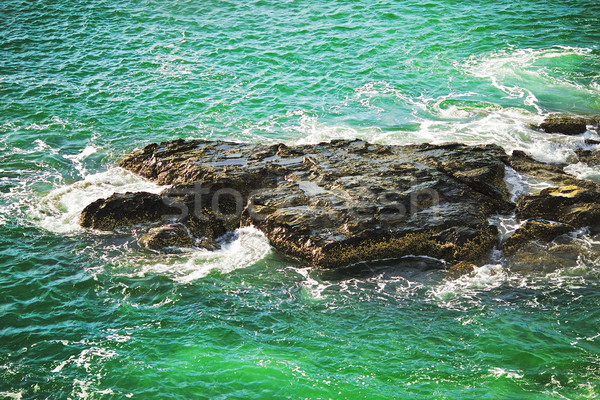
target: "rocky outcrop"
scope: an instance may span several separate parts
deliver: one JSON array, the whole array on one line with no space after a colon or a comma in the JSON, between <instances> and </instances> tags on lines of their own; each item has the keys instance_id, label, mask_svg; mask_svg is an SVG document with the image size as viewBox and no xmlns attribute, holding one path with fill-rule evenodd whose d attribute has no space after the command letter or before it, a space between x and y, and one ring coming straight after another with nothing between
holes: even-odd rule
<instances>
[{"instance_id":1,"label":"rocky outcrop","mask_svg":"<svg viewBox=\"0 0 600 400\"><path fill-rule=\"evenodd\" d=\"M194 246L195 241L189 233L187 228L181 224L171 224L150 229L150 231L140 239L140 243L149 249L154 250L161 250L173 247L183 248Z\"/></svg>"},{"instance_id":2,"label":"rocky outcrop","mask_svg":"<svg viewBox=\"0 0 600 400\"><path fill-rule=\"evenodd\" d=\"M600 167L600 150L576 150L575 152L578 158L579 162L591 167ZM599 142L595 144L600 144Z\"/></svg>"},{"instance_id":3,"label":"rocky outcrop","mask_svg":"<svg viewBox=\"0 0 600 400\"><path fill-rule=\"evenodd\" d=\"M600 231L600 193L599 191L572 185L547 188L538 193L525 195L517 201L517 213L523 218L541 218L566 224L576 228L587 227L591 227L593 231Z\"/></svg>"},{"instance_id":4,"label":"rocky outcrop","mask_svg":"<svg viewBox=\"0 0 600 400\"><path fill-rule=\"evenodd\" d=\"M503 176L507 167L547 178L560 185L570 184L590 193L595 190L565 173L562 166L544 164L516 151L511 157L496 145L468 146L463 144L386 146L355 140L289 147L283 144L268 145L196 140L179 141L152 144L124 158L120 166L160 184L173 185L160 195L138 194L115 195L93 203L84 210L81 219L82 226L106 230L147 222L153 230L141 240L144 246L153 249L202 243L214 243L215 238L240 226L253 225L262 230L276 249L316 266L335 268L368 261L402 257L408 255L423 255L446 260L449 264L485 262L490 250L498 244L498 229L487 220L497 213L512 213L515 209ZM564 205L561 210L571 212L572 218L564 220L543 211L557 207L550 192L539 193L539 199L527 196L519 201L519 211L523 218L539 217L567 224L574 229L595 218L597 198L577 197L578 201Z\"/></svg>"},{"instance_id":5,"label":"rocky outcrop","mask_svg":"<svg viewBox=\"0 0 600 400\"><path fill-rule=\"evenodd\" d=\"M533 241L537 241L550 242L560 235L573 231L574 227L570 225L557 222L553 222L541 220L528 220L513 233L503 244L503 249L506 255L511 255L521 248L525 245Z\"/></svg>"},{"instance_id":6,"label":"rocky outcrop","mask_svg":"<svg viewBox=\"0 0 600 400\"><path fill-rule=\"evenodd\" d=\"M532 128L541 130L547 133L557 133L567 135L576 135L584 133L588 130L598 131L600 121L600 117L597 116L593 117L584 117L555 114L547 116L541 124L537 125L531 125Z\"/></svg>"},{"instance_id":7,"label":"rocky outcrop","mask_svg":"<svg viewBox=\"0 0 600 400\"><path fill-rule=\"evenodd\" d=\"M180 209L170 206L165 200L163 196L145 192L128 192L123 194L114 194L108 198L95 201L86 207L80 216L79 222L82 227L107 231L140 224L147 223L158 222L171 215L176 216L180 214Z\"/></svg>"},{"instance_id":8,"label":"rocky outcrop","mask_svg":"<svg viewBox=\"0 0 600 400\"><path fill-rule=\"evenodd\" d=\"M587 120L584 118L557 115L553 115L546 118L538 127L540 129L548 133L559 133L567 135L575 135L583 133L587 130Z\"/></svg>"}]
</instances>

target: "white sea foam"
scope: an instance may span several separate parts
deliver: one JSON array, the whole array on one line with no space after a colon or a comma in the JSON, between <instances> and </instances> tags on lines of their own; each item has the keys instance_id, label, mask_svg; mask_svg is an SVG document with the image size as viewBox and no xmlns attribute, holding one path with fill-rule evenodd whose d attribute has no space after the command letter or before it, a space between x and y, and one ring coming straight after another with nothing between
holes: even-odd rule
<instances>
[{"instance_id":1,"label":"white sea foam","mask_svg":"<svg viewBox=\"0 0 600 400\"><path fill-rule=\"evenodd\" d=\"M521 149L540 161L555 163L576 163L575 149L584 147L584 139L590 137L591 133L576 136L552 135L535 130L532 126L541 123L548 113L560 110L561 105L569 110L579 107L584 112L592 112L595 106L588 99L600 96L597 83L592 79L571 74L573 63L593 63L592 49L555 46L544 49L513 49L472 56L465 62L455 64L457 69L467 75L489 81L491 90L487 95L473 92L455 92L435 97L424 95L412 96L387 81L369 82L355 89L354 93L346 98L343 107L362 106L365 115L359 113L356 118L364 122L359 125L351 120L322 120L315 114L299 111L287 117L297 117L297 123L284 129L293 136L300 137L296 143L309 144L336 139L361 139L376 143L389 144L462 142L469 144L482 144L495 143L505 148L508 153ZM372 126L363 123L373 118ZM400 120L395 120L397 114L405 116ZM397 129L384 128L398 125Z\"/></svg>"},{"instance_id":2,"label":"white sea foam","mask_svg":"<svg viewBox=\"0 0 600 400\"><path fill-rule=\"evenodd\" d=\"M415 117L415 122L419 127L418 131L385 131L375 126L359 128L342 125L332 125L319 121L316 116L302 115L299 119L299 124L294 129L301 137L294 144L310 144L337 139L360 139L375 143L399 145L414 143L427 143L438 144L450 142L459 142L472 145L485 144L499 144L509 153L515 150L522 150L540 161L554 163L568 163L577 160L573 149L582 146L584 138L562 135L551 135L531 129L529 125L542 122L543 117L518 108L501 108L488 113L482 112L475 118L464 120L441 120L419 117Z\"/></svg>"},{"instance_id":3,"label":"white sea foam","mask_svg":"<svg viewBox=\"0 0 600 400\"><path fill-rule=\"evenodd\" d=\"M312 299L319 300L324 298L323 291L327 289L328 285L318 281L311 276L312 269L308 267L306 268L295 268L291 268L303 277L301 284L303 288L308 295Z\"/></svg>"},{"instance_id":4,"label":"white sea foam","mask_svg":"<svg viewBox=\"0 0 600 400\"><path fill-rule=\"evenodd\" d=\"M133 263L136 274L167 274L179 282L189 282L203 277L213 270L218 270L225 273L254 264L265 256L271 249L268 240L263 233L252 227L237 230L232 241L223 240L222 249L215 251L195 250L175 256L171 255L146 257L143 253L129 251L125 254L119 251L117 256L107 256L111 264ZM30 204L29 217L40 226L50 231L58 233L78 233L82 231L78 223L79 214L90 203L100 198L104 198L116 193L145 191L158 194L167 187L157 185L121 168L112 168L104 172L88 175L83 180L58 187L37 201ZM88 146L81 153L68 158L76 165L97 150L92 146ZM107 246L99 251L105 253L110 252L113 245L107 243Z\"/></svg>"},{"instance_id":5,"label":"white sea foam","mask_svg":"<svg viewBox=\"0 0 600 400\"><path fill-rule=\"evenodd\" d=\"M223 244L221 249L216 251L209 251L203 250L193 251L177 257L166 256L162 259L155 257L152 258L158 262L141 263L141 267L132 273L139 275L156 274L163 274L171 277L176 281L182 283L188 283L204 277L214 270L225 273L250 266L261 260L272 250L268 240L262 232L253 227L244 227L235 231L235 240ZM134 264L139 265L139 259Z\"/></svg>"},{"instance_id":6,"label":"white sea foam","mask_svg":"<svg viewBox=\"0 0 600 400\"><path fill-rule=\"evenodd\" d=\"M64 155L63 157L71 161L81 176L86 176L87 172L82 162L89 156L97 152L98 148L93 145L88 145L80 153L73 155Z\"/></svg>"},{"instance_id":7,"label":"white sea foam","mask_svg":"<svg viewBox=\"0 0 600 400\"><path fill-rule=\"evenodd\" d=\"M293 143L298 145L309 144L314 144L325 141L330 141L336 139L361 139L371 141L379 136L381 130L375 127L359 129L346 125L333 125L325 123L319 121L317 116L302 112L298 117L298 124L285 130L301 137Z\"/></svg>"},{"instance_id":8,"label":"white sea foam","mask_svg":"<svg viewBox=\"0 0 600 400\"><path fill-rule=\"evenodd\" d=\"M82 181L78 181L72 184L59 187L53 190L41 199L31 212L33 218L44 228L50 231L61 233L74 232L79 231L78 218L82 210L89 204L98 199L110 196L114 193L123 193L133 191L145 191L157 194L165 188L143 179L121 168L112 168L107 171L86 176Z\"/></svg>"},{"instance_id":9,"label":"white sea foam","mask_svg":"<svg viewBox=\"0 0 600 400\"><path fill-rule=\"evenodd\" d=\"M20 392L0 392L0 397L2 397L6 399L20 400L22 397L22 391L18 391Z\"/></svg>"},{"instance_id":10,"label":"white sea foam","mask_svg":"<svg viewBox=\"0 0 600 400\"><path fill-rule=\"evenodd\" d=\"M385 81L377 81L375 82L370 82L355 89L355 93L346 99L348 101L357 101L364 107L376 112L385 112L384 108L374 105L374 100L383 97L389 97L402 103L409 104L414 103L413 99L392 85Z\"/></svg>"},{"instance_id":11,"label":"white sea foam","mask_svg":"<svg viewBox=\"0 0 600 400\"><path fill-rule=\"evenodd\" d=\"M115 358L118 354L115 350L109 349L95 345L83 350L77 355L71 355L68 359L58 362L54 368L50 372L54 374L64 374L62 369L69 368L83 369L89 374L95 366L105 362L107 360ZM99 375L90 375L85 379L73 379L72 398L77 398L81 399L94 398L94 393L102 393L96 389L97 388ZM102 391L106 393L106 389Z\"/></svg>"},{"instance_id":12,"label":"white sea foam","mask_svg":"<svg viewBox=\"0 0 600 400\"><path fill-rule=\"evenodd\" d=\"M574 283L573 278L590 279L596 281L600 276L600 235L591 235L588 228L583 228L571 234L572 239L569 243L577 248L577 257L574 263L567 265L563 265L555 270L548 273L546 278L554 279L558 286L566 284L571 285Z\"/></svg>"},{"instance_id":13,"label":"white sea foam","mask_svg":"<svg viewBox=\"0 0 600 400\"><path fill-rule=\"evenodd\" d=\"M488 221L491 225L494 225L498 227L501 241L505 239L514 233L523 223L523 221L518 221L516 216L514 213L509 215L499 215L489 218Z\"/></svg>"},{"instance_id":14,"label":"white sea foam","mask_svg":"<svg viewBox=\"0 0 600 400\"><path fill-rule=\"evenodd\" d=\"M522 174L514 170L513 168L506 166L505 169L505 175L504 179L510 194L512 203L514 202L520 197L525 194L538 192L548 187L555 186L550 182L545 181L535 178L537 177Z\"/></svg>"},{"instance_id":15,"label":"white sea foam","mask_svg":"<svg viewBox=\"0 0 600 400\"><path fill-rule=\"evenodd\" d=\"M514 202L521 196L527 192L527 184L523 176L516 171L512 168L506 165L504 180L506 185L509 190L512 202Z\"/></svg>"},{"instance_id":16,"label":"white sea foam","mask_svg":"<svg viewBox=\"0 0 600 400\"><path fill-rule=\"evenodd\" d=\"M465 275L453 280L446 280L436 287L432 288L432 293L434 297L442 301L450 301L455 298L471 297L478 292L491 290L505 283L510 277L506 270L499 264L488 264L481 267L476 267L474 273Z\"/></svg>"},{"instance_id":17,"label":"white sea foam","mask_svg":"<svg viewBox=\"0 0 600 400\"><path fill-rule=\"evenodd\" d=\"M564 168L565 172L566 172L580 179L586 179L595 181L600 183L600 170L597 166L595 167L588 166L587 164L581 163L577 163L575 164L571 164Z\"/></svg>"},{"instance_id":18,"label":"white sea foam","mask_svg":"<svg viewBox=\"0 0 600 400\"><path fill-rule=\"evenodd\" d=\"M470 97L478 95L473 92L465 93L453 93L435 98L429 98L421 95L414 104L429 112L434 116L446 120L450 120L455 119L464 120L478 116L501 110L503 108L497 104L473 100L469 100Z\"/></svg>"},{"instance_id":19,"label":"white sea foam","mask_svg":"<svg viewBox=\"0 0 600 400\"><path fill-rule=\"evenodd\" d=\"M38 138L33 141L33 144L35 144L35 147L31 148L12 147L10 153L14 154L25 155L40 153L46 153L54 155L59 153L58 151L47 144L42 140Z\"/></svg>"},{"instance_id":20,"label":"white sea foam","mask_svg":"<svg viewBox=\"0 0 600 400\"><path fill-rule=\"evenodd\" d=\"M523 372L519 370L517 371L513 371L498 367L493 368L489 369L489 371L495 378L499 378L504 377L508 379L518 379L523 378L524 374L520 373Z\"/></svg>"},{"instance_id":21,"label":"white sea foam","mask_svg":"<svg viewBox=\"0 0 600 400\"><path fill-rule=\"evenodd\" d=\"M57 128L64 129L65 127L73 125L71 122L66 119L63 119L57 116L53 116L48 120L39 123L33 123L23 127L27 130L43 130L51 128Z\"/></svg>"},{"instance_id":22,"label":"white sea foam","mask_svg":"<svg viewBox=\"0 0 600 400\"><path fill-rule=\"evenodd\" d=\"M530 126L541 123L550 110L555 110L555 106L566 103L585 107L590 97L599 95L597 85L593 82L584 85L562 71L570 71L569 64L574 62L572 57L580 57L582 61L590 56L591 50L583 48L554 47L547 49L515 49L475 56L456 67L468 75L489 80L492 87L502 91L499 97L482 100L480 94L470 92L449 94L436 97L421 96L412 97L385 81L371 82L357 88L354 94L346 99L346 103L359 103L365 110L367 117L380 121L389 119L385 115L402 108L401 113L412 115L412 119L403 121L407 130L382 129L379 123L375 122L370 126L335 121L323 121L313 114L299 112L297 124L286 129L295 136L300 136L299 144L315 143L335 139L362 139L372 142L388 144L463 142L469 144L481 144L494 143L504 147L509 153L515 150L523 150L540 161L556 163L569 163L577 161L573 149L584 147L584 140L590 133L578 136L550 135L535 130ZM394 110L382 108L391 103ZM507 103L507 98L513 106L499 105ZM568 64L564 68L559 68L562 63Z\"/></svg>"},{"instance_id":23,"label":"white sea foam","mask_svg":"<svg viewBox=\"0 0 600 400\"><path fill-rule=\"evenodd\" d=\"M285 128L291 136L299 137L294 144L310 144L337 139L361 139L375 143L400 145L412 143L427 143L438 144L450 142L460 142L473 145L482 144L499 144L509 153L515 150L522 150L541 161L555 163L567 163L576 161L575 149L584 147L585 135L576 136L552 135L532 129L532 125L540 124L546 116L537 112L518 107L503 107L497 104L475 100L469 100L469 96L478 97L471 93L462 93L431 98L423 96L413 98L400 94L396 94L403 103L412 110L412 121L406 121L406 129L383 129L377 125L359 127L335 121L321 121L317 115L301 112L293 115L297 117L297 124ZM374 99L376 90L380 90L379 95L388 96L395 92L384 85L374 85L360 90L362 97L368 92L368 99Z\"/></svg>"},{"instance_id":24,"label":"white sea foam","mask_svg":"<svg viewBox=\"0 0 600 400\"><path fill-rule=\"evenodd\" d=\"M499 90L505 93L508 98L517 99L522 98L524 105L534 107L538 113L542 114L541 98L552 99L559 94L563 98L584 100L591 95L598 95L598 90L592 85L585 86L563 73L559 73L556 68L547 67L545 59L558 59L552 61L552 65L560 65L561 61L559 58L564 57L564 62L568 63L572 56L586 57L590 55L592 49L556 46L551 48L543 49L517 49L497 51L483 56L473 56L463 65L464 71L475 77L489 79L492 85ZM568 67L561 70L569 70Z\"/></svg>"}]
</instances>

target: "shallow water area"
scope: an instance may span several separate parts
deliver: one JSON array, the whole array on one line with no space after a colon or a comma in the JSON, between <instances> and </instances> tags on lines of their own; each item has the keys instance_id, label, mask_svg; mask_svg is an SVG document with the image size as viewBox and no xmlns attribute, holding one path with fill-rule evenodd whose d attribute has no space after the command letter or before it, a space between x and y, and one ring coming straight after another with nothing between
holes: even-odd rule
<instances>
[{"instance_id":1,"label":"shallow water area","mask_svg":"<svg viewBox=\"0 0 600 400\"><path fill-rule=\"evenodd\" d=\"M140 248L136 236L82 230L77 223L80 210L94 200L118 192L164 189L115 167L123 155L146 144L180 138L299 144L346 138L385 144L464 142L470 144L497 143L510 152L520 149L542 161L568 164L566 170L574 176L598 182L598 168L579 162L575 150L598 150L598 133L592 129L578 136L550 135L531 128L549 114L600 115L600 7L596 1L487 1L459 4L449 1L340 1L333 3L311 1L198 2L182 0L168 2L48 1L28 2L6 0L0 3L0 334L0 399L62 398L240 398L334 398L338 399L445 398L593 399L600 396L600 241L597 235L583 230L535 250L541 265L514 268L514 261L500 257L460 278L448 277L443 261L417 257L375 262L360 270L320 271L274 252L261 232L246 227L223 239L221 251L187 249L177 254L157 254ZM515 195L542 189L544 184L507 170L507 181ZM514 216L499 215L495 221L506 238L519 223ZM568 246L577 246L578 257L569 257Z\"/></svg>"}]
</instances>

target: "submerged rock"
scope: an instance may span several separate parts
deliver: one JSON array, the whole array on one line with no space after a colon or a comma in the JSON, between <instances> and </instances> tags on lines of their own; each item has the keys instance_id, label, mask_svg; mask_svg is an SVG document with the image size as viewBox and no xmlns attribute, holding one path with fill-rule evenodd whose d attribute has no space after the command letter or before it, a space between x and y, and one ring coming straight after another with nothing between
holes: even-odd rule
<instances>
[{"instance_id":1,"label":"submerged rock","mask_svg":"<svg viewBox=\"0 0 600 400\"><path fill-rule=\"evenodd\" d=\"M544 163L535 159L521 150L514 150L508 161L508 165L518 172L534 178L539 181L561 186L577 186L594 190L600 190L600 186L595 182L578 178L564 171L567 164L552 163L554 164ZM579 150L575 152L578 156L581 162L590 166L594 166L598 159L597 151Z\"/></svg>"},{"instance_id":2,"label":"submerged rock","mask_svg":"<svg viewBox=\"0 0 600 400\"><path fill-rule=\"evenodd\" d=\"M566 180L575 179L564 172L565 164L549 164L538 161L523 151L519 150L514 150L507 163L516 171L539 178L545 181L558 182L563 182Z\"/></svg>"},{"instance_id":3,"label":"submerged rock","mask_svg":"<svg viewBox=\"0 0 600 400\"><path fill-rule=\"evenodd\" d=\"M499 145L469 146L463 144L386 146L360 141L337 140L327 143L289 147L283 144L264 145L201 140L179 141L152 144L124 158L120 166L160 184L173 185L160 195L139 194L147 203L139 202L134 194L118 195L93 203L84 210L81 220L83 226L107 230L138 223L181 224L189 235L188 240L179 228L168 227L154 230L144 243L155 248L202 238L211 240L238 227L252 225L262 230L276 249L316 266L336 268L363 262L415 255L422 255L445 260L452 264L459 262L482 263L498 242L498 229L487 221L490 216L500 213L511 213L515 208L504 180L507 164L518 170L548 175L553 182L575 184L581 181L568 176L561 167L543 164L515 151L510 158ZM551 209L544 191L543 200L526 199L520 202L520 211L527 219L531 208L531 217L546 217L539 210ZM578 228L584 222L583 216L566 223ZM580 189L593 191L582 183ZM592 204L572 203L582 207Z\"/></svg>"},{"instance_id":4,"label":"submerged rock","mask_svg":"<svg viewBox=\"0 0 600 400\"><path fill-rule=\"evenodd\" d=\"M559 269L570 269L578 266L578 259L583 249L575 244L552 244L548 245L535 242L531 242L525 244L509 257L511 269L520 272L545 272L543 273L553 272Z\"/></svg>"}]
</instances>

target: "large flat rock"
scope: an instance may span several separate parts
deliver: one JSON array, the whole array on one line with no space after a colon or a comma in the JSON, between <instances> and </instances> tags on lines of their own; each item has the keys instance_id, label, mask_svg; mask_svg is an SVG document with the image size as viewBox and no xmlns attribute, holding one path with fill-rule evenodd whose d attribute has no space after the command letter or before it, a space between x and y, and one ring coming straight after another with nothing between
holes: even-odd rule
<instances>
[{"instance_id":1,"label":"large flat rock","mask_svg":"<svg viewBox=\"0 0 600 400\"><path fill-rule=\"evenodd\" d=\"M334 267L383 258L395 258L410 254L427 255L452 261L463 260L476 261L485 255L496 243L496 229L486 221L491 214L512 208L504 181L506 154L499 146L469 146L458 144L441 145L385 146L359 141L336 141L306 146L267 145L198 140L153 144L123 159L121 166L158 183L175 185L163 195L186 204L189 212L201 216L207 210L220 217L229 228L251 224L262 230L275 248L318 266Z\"/></svg>"},{"instance_id":2,"label":"large flat rock","mask_svg":"<svg viewBox=\"0 0 600 400\"><path fill-rule=\"evenodd\" d=\"M262 230L276 249L312 265L333 268L374 260L399 258L408 255L420 255L443 259L452 264L459 262L481 263L498 242L498 229L487 221L491 215L515 211L504 177L507 166L562 184L581 183L564 173L562 167L539 163L519 153L509 158L501 147L494 145L470 146L461 144L386 146L360 141L341 140L312 145L288 146L196 140L152 144L125 157L118 165L155 182L172 186L160 195L167 207L154 206L150 221L155 232L157 225L182 224L198 243L210 243L217 236L245 225L253 225ZM132 222L132 215L143 216L134 194L127 194L127 203L119 204L117 197L100 200L84 210L82 221L96 221L84 225L96 229L114 229ZM139 193L140 201L148 194Z\"/></svg>"}]
</instances>

